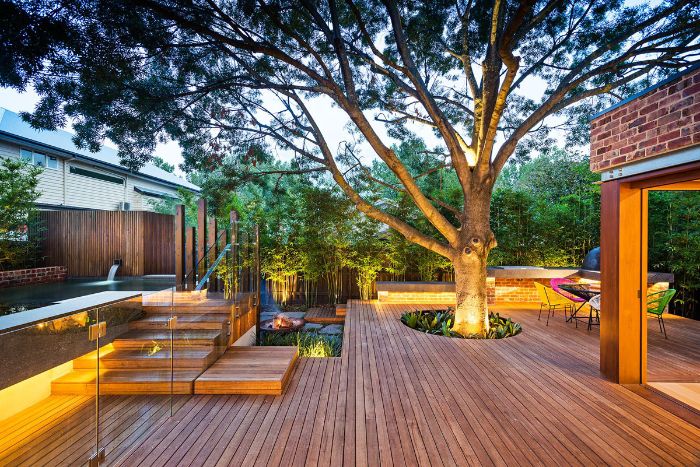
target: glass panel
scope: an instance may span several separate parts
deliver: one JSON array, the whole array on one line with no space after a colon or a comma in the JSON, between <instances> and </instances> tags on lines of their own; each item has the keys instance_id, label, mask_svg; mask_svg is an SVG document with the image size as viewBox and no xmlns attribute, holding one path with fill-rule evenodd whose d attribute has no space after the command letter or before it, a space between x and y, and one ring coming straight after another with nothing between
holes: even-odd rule
<instances>
[{"instance_id":1,"label":"glass panel","mask_svg":"<svg viewBox=\"0 0 700 467\"><path fill-rule=\"evenodd\" d=\"M53 169L57 169L58 167L58 162L57 158L50 156L49 155L47 163L47 167Z\"/></svg>"},{"instance_id":2,"label":"glass panel","mask_svg":"<svg viewBox=\"0 0 700 467\"><path fill-rule=\"evenodd\" d=\"M44 167L46 164L46 155L39 153L34 153L33 157L34 165Z\"/></svg>"},{"instance_id":3,"label":"glass panel","mask_svg":"<svg viewBox=\"0 0 700 467\"><path fill-rule=\"evenodd\" d=\"M0 465L72 465L85 464L96 447L95 429L96 413L95 382L96 378L96 341L89 341L89 327L98 321L96 310L81 311L58 318L51 317L66 311L60 304L35 310L21 311L0 318L0 447ZM41 317L46 317L44 321L37 321Z\"/></svg>"},{"instance_id":4,"label":"glass panel","mask_svg":"<svg viewBox=\"0 0 700 467\"><path fill-rule=\"evenodd\" d=\"M21 159L27 162L32 162L32 152L28 150L24 149L20 149L20 155Z\"/></svg>"},{"instance_id":5,"label":"glass panel","mask_svg":"<svg viewBox=\"0 0 700 467\"><path fill-rule=\"evenodd\" d=\"M99 445L108 452L118 448L118 444L157 421L170 415L170 403L169 398L171 379L170 334L168 322L172 293L170 288L159 292L145 292L128 299L100 308L99 319L106 323L106 335L100 339L99 360ZM108 464L117 459L107 459Z\"/></svg>"}]
</instances>

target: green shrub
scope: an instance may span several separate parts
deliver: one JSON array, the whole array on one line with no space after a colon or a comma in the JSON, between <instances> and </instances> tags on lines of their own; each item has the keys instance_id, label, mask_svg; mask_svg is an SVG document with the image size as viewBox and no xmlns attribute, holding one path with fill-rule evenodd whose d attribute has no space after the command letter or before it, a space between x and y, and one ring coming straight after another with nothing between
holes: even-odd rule
<instances>
[{"instance_id":1,"label":"green shrub","mask_svg":"<svg viewBox=\"0 0 700 467\"><path fill-rule=\"evenodd\" d=\"M328 336L307 332L292 332L288 333L266 332L261 337L261 345L266 346L297 346L299 349L299 356L304 357L336 357L340 356L342 347L342 337L338 336Z\"/></svg>"},{"instance_id":2,"label":"green shrub","mask_svg":"<svg viewBox=\"0 0 700 467\"><path fill-rule=\"evenodd\" d=\"M39 257L40 243L43 230L40 224L35 203L40 194L37 187L42 169L21 160L13 158L0 159L0 270L22 269L28 267L35 267Z\"/></svg>"},{"instance_id":3,"label":"green shrub","mask_svg":"<svg viewBox=\"0 0 700 467\"><path fill-rule=\"evenodd\" d=\"M497 313L489 313L489 320L490 327L487 336L464 336L452 330L454 322L454 314L451 309L434 311L435 310L413 311L403 313L400 319L404 324L413 329L430 334L462 338L477 338L498 339L515 336L521 332L522 328L520 324L512 321L510 318L503 318Z\"/></svg>"}]
</instances>

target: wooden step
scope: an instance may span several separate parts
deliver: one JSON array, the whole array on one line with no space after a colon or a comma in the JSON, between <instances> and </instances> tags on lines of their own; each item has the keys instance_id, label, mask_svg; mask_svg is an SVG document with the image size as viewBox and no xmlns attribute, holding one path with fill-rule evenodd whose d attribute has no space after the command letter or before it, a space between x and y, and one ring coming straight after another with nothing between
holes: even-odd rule
<instances>
[{"instance_id":1,"label":"wooden step","mask_svg":"<svg viewBox=\"0 0 700 467\"><path fill-rule=\"evenodd\" d=\"M344 324L345 320L345 316L338 316L333 308L310 308L306 313L304 317L305 321L310 323L323 324Z\"/></svg>"},{"instance_id":2,"label":"wooden step","mask_svg":"<svg viewBox=\"0 0 700 467\"><path fill-rule=\"evenodd\" d=\"M131 330L117 337L112 343L115 349L152 349L153 352L157 347L164 349L170 348L171 340L171 333L167 330ZM175 347L185 347L204 346L211 347L217 345L221 339L222 333L220 330L175 330L172 337L172 342Z\"/></svg>"},{"instance_id":3,"label":"wooden step","mask_svg":"<svg viewBox=\"0 0 700 467\"><path fill-rule=\"evenodd\" d=\"M151 369L145 370L118 370L106 369L100 371L100 395L110 394L117 395L140 394L169 394L171 390L171 371ZM96 375L94 370L75 370L51 382L52 394L94 395ZM201 372L199 370L177 369L172 373L172 390L174 394L192 394L194 381Z\"/></svg>"},{"instance_id":4,"label":"wooden step","mask_svg":"<svg viewBox=\"0 0 700 467\"><path fill-rule=\"evenodd\" d=\"M347 306L346 304L337 304L336 307L336 316L340 316L344 317L346 316Z\"/></svg>"},{"instance_id":5,"label":"wooden step","mask_svg":"<svg viewBox=\"0 0 700 467\"><path fill-rule=\"evenodd\" d=\"M101 353L100 364L100 369L171 369L170 349L167 349L152 353L131 349L116 349L110 352ZM216 352L211 348L189 348L175 349L174 356L172 363L173 367L179 369L192 369L203 371L211 365L216 359ZM95 352L73 360L73 369L95 369L96 363Z\"/></svg>"},{"instance_id":6,"label":"wooden step","mask_svg":"<svg viewBox=\"0 0 700 467\"><path fill-rule=\"evenodd\" d=\"M289 380L298 356L298 347L285 347L263 346L261 347L233 347L229 349L208 369L197 378L194 387L195 394L262 394L281 395Z\"/></svg>"},{"instance_id":7,"label":"wooden step","mask_svg":"<svg viewBox=\"0 0 700 467\"><path fill-rule=\"evenodd\" d=\"M199 329L222 330L227 324L229 320L229 315L220 313L208 313L206 314L188 314L177 316L177 322L176 329ZM150 314L145 317L137 321L129 322L129 329L155 330L161 330L166 329L168 319L172 316L169 314Z\"/></svg>"},{"instance_id":8,"label":"wooden step","mask_svg":"<svg viewBox=\"0 0 700 467\"><path fill-rule=\"evenodd\" d=\"M145 305L142 307L144 312L151 314L173 314L179 316L185 314L215 314L219 313L224 314L229 314L233 309L235 305L231 302L227 302L224 304L208 303L199 305L185 304L176 304L175 306L165 305Z\"/></svg>"}]
</instances>

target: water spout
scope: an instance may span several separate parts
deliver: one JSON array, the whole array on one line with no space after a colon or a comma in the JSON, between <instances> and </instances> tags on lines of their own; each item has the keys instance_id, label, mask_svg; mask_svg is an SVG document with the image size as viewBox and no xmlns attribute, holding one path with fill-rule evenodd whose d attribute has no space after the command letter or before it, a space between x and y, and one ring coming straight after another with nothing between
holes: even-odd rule
<instances>
[{"instance_id":1,"label":"water spout","mask_svg":"<svg viewBox=\"0 0 700 467\"><path fill-rule=\"evenodd\" d=\"M120 265L121 264L113 264L110 269L108 274L107 281L112 282L110 281L114 281L114 278L118 269Z\"/></svg>"}]
</instances>

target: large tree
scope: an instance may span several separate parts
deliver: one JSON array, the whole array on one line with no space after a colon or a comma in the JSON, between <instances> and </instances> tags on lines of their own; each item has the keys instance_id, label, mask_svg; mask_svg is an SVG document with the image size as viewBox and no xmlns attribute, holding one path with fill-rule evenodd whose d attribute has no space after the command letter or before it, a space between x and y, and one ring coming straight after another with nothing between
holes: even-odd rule
<instances>
[{"instance_id":1,"label":"large tree","mask_svg":"<svg viewBox=\"0 0 700 467\"><path fill-rule=\"evenodd\" d=\"M489 223L491 193L497 176L518 148L532 148L552 127L569 128L572 136L580 136L581 116L612 97L627 94L641 80L688 66L698 50L700 14L696 0L676 0L629 6L620 0L294 0L57 0L25 0L2 4L4 22L0 30L2 60L0 83L23 89L31 83L43 98L28 120L45 129L63 124L67 116L74 118L79 143L95 149L106 136L119 144L123 158L135 167L147 159L158 139L166 136L180 141L188 167L209 170L231 162L231 154L238 155L237 163L256 164L254 146L275 146L294 156L297 171L327 171L360 211L398 231L408 239L451 260L455 267L457 302L455 328L464 333L483 333L487 327L486 268L488 253L497 245ZM408 134L413 125L427 125L441 141L437 165L428 171L445 170L455 175L462 195L456 204L425 193L418 181L426 174L412 171L390 145ZM432 236L386 211L380 199L366 195L374 183L405 194L433 228ZM341 144L328 139L320 107L332 105L348 123L348 139ZM375 177L368 150L390 170L397 183Z\"/></svg>"}]
</instances>

